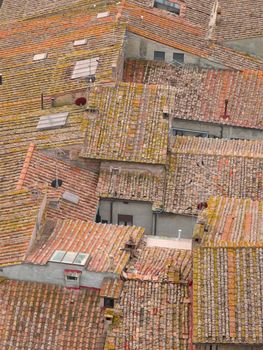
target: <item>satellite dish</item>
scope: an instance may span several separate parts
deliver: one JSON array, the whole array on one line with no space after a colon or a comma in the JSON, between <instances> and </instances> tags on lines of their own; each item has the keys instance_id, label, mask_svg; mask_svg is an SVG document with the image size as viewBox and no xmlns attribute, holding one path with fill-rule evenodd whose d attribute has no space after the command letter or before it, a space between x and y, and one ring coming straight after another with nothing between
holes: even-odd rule
<instances>
[{"instance_id":1,"label":"satellite dish","mask_svg":"<svg viewBox=\"0 0 263 350\"><path fill-rule=\"evenodd\" d=\"M64 182L60 179L54 179L53 181L52 179L51 186L51 187L56 188L61 187L63 183Z\"/></svg>"},{"instance_id":2,"label":"satellite dish","mask_svg":"<svg viewBox=\"0 0 263 350\"><path fill-rule=\"evenodd\" d=\"M75 100L75 104L78 106L84 106L87 102L86 98L84 97L80 97Z\"/></svg>"}]
</instances>

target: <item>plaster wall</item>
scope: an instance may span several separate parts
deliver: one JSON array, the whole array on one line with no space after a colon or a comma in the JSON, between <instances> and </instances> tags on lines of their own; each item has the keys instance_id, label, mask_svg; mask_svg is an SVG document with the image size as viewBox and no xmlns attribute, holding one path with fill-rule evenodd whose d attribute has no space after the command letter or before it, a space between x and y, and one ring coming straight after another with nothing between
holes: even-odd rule
<instances>
[{"instance_id":1,"label":"plaster wall","mask_svg":"<svg viewBox=\"0 0 263 350\"><path fill-rule=\"evenodd\" d=\"M224 42L225 45L235 50L247 53L249 55L259 56L259 57L263 58L263 36L262 36L260 37L259 37L243 39L228 41Z\"/></svg>"},{"instance_id":2,"label":"plaster wall","mask_svg":"<svg viewBox=\"0 0 263 350\"><path fill-rule=\"evenodd\" d=\"M208 133L210 137L225 138L237 138L241 139L254 140L259 139L263 140L263 130L248 128L235 127L227 125L214 124L210 123L186 120L174 118L172 123L172 127L175 128L190 130L197 131L203 131Z\"/></svg>"},{"instance_id":3,"label":"plaster wall","mask_svg":"<svg viewBox=\"0 0 263 350\"><path fill-rule=\"evenodd\" d=\"M10 279L26 281L43 283L47 283L65 286L64 275L64 270L69 269L83 271L80 280L80 286L87 287L96 288L100 288L102 281L104 277L116 277L115 273L99 273L87 271L83 267L75 265L56 263L50 262L43 266L39 265L27 264L15 265L2 268L2 271L0 271L0 276L6 277Z\"/></svg>"},{"instance_id":4,"label":"plaster wall","mask_svg":"<svg viewBox=\"0 0 263 350\"><path fill-rule=\"evenodd\" d=\"M192 216L179 215L175 214L167 213L163 213L161 214L157 214L157 223L156 232L158 236L176 237L177 238L179 233L178 232L179 228L181 231L181 238L184 239L191 239L195 223L196 223L196 218Z\"/></svg>"},{"instance_id":5,"label":"plaster wall","mask_svg":"<svg viewBox=\"0 0 263 350\"><path fill-rule=\"evenodd\" d=\"M202 67L226 68L218 63L196 56L178 49L163 45L159 43L142 37L132 33L128 31L127 36L125 50L125 58L134 58L139 59L154 60L154 51L165 51L165 62L170 63L173 61L173 53L185 53L184 60L185 65L186 64L196 65Z\"/></svg>"}]
</instances>

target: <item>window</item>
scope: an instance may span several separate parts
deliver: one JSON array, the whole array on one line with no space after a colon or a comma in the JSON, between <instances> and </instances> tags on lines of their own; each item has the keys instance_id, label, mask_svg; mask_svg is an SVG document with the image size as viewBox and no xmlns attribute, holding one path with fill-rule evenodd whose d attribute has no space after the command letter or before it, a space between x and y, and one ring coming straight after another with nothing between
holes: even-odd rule
<instances>
[{"instance_id":1,"label":"window","mask_svg":"<svg viewBox=\"0 0 263 350\"><path fill-rule=\"evenodd\" d=\"M159 51L154 51L154 60L159 61L164 61L165 59L165 52Z\"/></svg>"},{"instance_id":2,"label":"window","mask_svg":"<svg viewBox=\"0 0 263 350\"><path fill-rule=\"evenodd\" d=\"M78 270L64 270L64 274L65 286L68 288L72 288L77 289L75 288L79 289L80 285L80 281L81 275L82 272Z\"/></svg>"},{"instance_id":3,"label":"window","mask_svg":"<svg viewBox=\"0 0 263 350\"><path fill-rule=\"evenodd\" d=\"M161 9L163 9L170 12L174 13L178 15L180 14L180 5L174 2L173 2L166 0L155 0L154 3L154 7Z\"/></svg>"},{"instance_id":4,"label":"window","mask_svg":"<svg viewBox=\"0 0 263 350\"><path fill-rule=\"evenodd\" d=\"M76 276L68 275L66 276L67 280L76 281L78 280L78 277Z\"/></svg>"},{"instance_id":5,"label":"window","mask_svg":"<svg viewBox=\"0 0 263 350\"><path fill-rule=\"evenodd\" d=\"M84 60L83 60L76 62L71 78L74 79L84 77L89 77L94 80L95 80L95 76L99 60L99 57L96 57Z\"/></svg>"},{"instance_id":6,"label":"window","mask_svg":"<svg viewBox=\"0 0 263 350\"><path fill-rule=\"evenodd\" d=\"M114 308L114 299L112 298L104 297L104 307L107 308Z\"/></svg>"},{"instance_id":7,"label":"window","mask_svg":"<svg viewBox=\"0 0 263 350\"><path fill-rule=\"evenodd\" d=\"M132 226L133 224L133 216L129 215L127 215L119 214L118 217L118 225L127 226Z\"/></svg>"},{"instance_id":8,"label":"window","mask_svg":"<svg viewBox=\"0 0 263 350\"><path fill-rule=\"evenodd\" d=\"M77 252L68 252L64 251L56 250L53 254L49 261L54 262L66 263L69 264L80 265L84 266L86 263L89 257L89 254Z\"/></svg>"},{"instance_id":9,"label":"window","mask_svg":"<svg viewBox=\"0 0 263 350\"><path fill-rule=\"evenodd\" d=\"M173 53L173 59L174 63L184 63L184 54L182 53Z\"/></svg>"},{"instance_id":10,"label":"window","mask_svg":"<svg viewBox=\"0 0 263 350\"><path fill-rule=\"evenodd\" d=\"M38 61L43 60L47 58L47 53L39 53L41 54L37 54L33 56L33 61Z\"/></svg>"},{"instance_id":11,"label":"window","mask_svg":"<svg viewBox=\"0 0 263 350\"><path fill-rule=\"evenodd\" d=\"M203 137L208 137L208 133L207 132L192 130L182 129L172 128L172 135L175 136L186 136Z\"/></svg>"},{"instance_id":12,"label":"window","mask_svg":"<svg viewBox=\"0 0 263 350\"><path fill-rule=\"evenodd\" d=\"M48 115L40 117L37 127L36 126L37 130L43 130L57 128L61 127L65 125L69 114L68 112L63 112L61 113L54 114L52 115Z\"/></svg>"}]
</instances>

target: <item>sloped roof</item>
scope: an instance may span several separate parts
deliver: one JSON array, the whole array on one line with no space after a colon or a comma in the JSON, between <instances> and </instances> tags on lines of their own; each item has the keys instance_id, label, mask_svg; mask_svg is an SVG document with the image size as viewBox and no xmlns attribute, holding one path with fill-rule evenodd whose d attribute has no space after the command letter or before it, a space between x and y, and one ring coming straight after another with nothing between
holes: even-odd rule
<instances>
[{"instance_id":1,"label":"sloped roof","mask_svg":"<svg viewBox=\"0 0 263 350\"><path fill-rule=\"evenodd\" d=\"M40 117L44 115L49 115L55 111L53 110L45 110L26 114L22 113L15 116L9 117L6 116L0 117L1 128L0 129L0 155L1 159L0 166L0 174L3 174L4 178L0 183L0 192L7 191L14 189L18 181L22 168L28 147L31 142L37 143L38 149L63 148L69 146L83 144L85 128L85 122L83 122L83 113L79 108L71 107L54 109L58 112L65 111L69 112L66 125L58 129L43 130L39 131L36 128Z\"/></svg>"},{"instance_id":2,"label":"sloped roof","mask_svg":"<svg viewBox=\"0 0 263 350\"><path fill-rule=\"evenodd\" d=\"M251 70L237 71L193 68L187 67L177 67L164 63L152 61L137 60L126 60L124 76L126 81L132 82L165 85L170 84L169 94L167 100L171 116L176 118L206 122L232 125L249 128L263 129L263 71L255 71ZM226 99L228 100L227 113L228 117L224 119Z\"/></svg>"},{"instance_id":3,"label":"sloped roof","mask_svg":"<svg viewBox=\"0 0 263 350\"><path fill-rule=\"evenodd\" d=\"M112 349L121 350L126 348L132 350L144 349L147 350L157 350L161 349L166 350L177 348L184 350L188 350L189 335L190 303L188 285L154 282L150 282L134 280L130 280L125 282L120 302L115 309L115 313L121 316L117 322L108 331L104 350Z\"/></svg>"},{"instance_id":4,"label":"sloped roof","mask_svg":"<svg viewBox=\"0 0 263 350\"><path fill-rule=\"evenodd\" d=\"M246 198L242 199L222 197L211 197L208 202L208 208L201 213L199 218L206 223L207 232L204 234L202 244L207 245L217 246L231 243L241 245L239 244L263 242L263 202L255 201Z\"/></svg>"},{"instance_id":5,"label":"sloped roof","mask_svg":"<svg viewBox=\"0 0 263 350\"><path fill-rule=\"evenodd\" d=\"M97 115L87 114L87 126L84 145L81 155L88 158L114 160L144 163L165 164L166 160L168 137L168 122L163 119L163 115L164 99L158 91L158 87L154 86L145 86L141 84L135 84L119 83L114 87L98 87L92 90L88 97L88 102L89 106L94 106L98 111Z\"/></svg>"},{"instance_id":6,"label":"sloped roof","mask_svg":"<svg viewBox=\"0 0 263 350\"><path fill-rule=\"evenodd\" d=\"M172 16L166 11L153 8L146 8L126 2L123 8L123 17L127 22L127 29L133 33L160 43L189 53L222 65L229 68L238 69L263 69L263 62L260 58L251 57L216 43L210 41L206 39L207 29L185 21L179 16Z\"/></svg>"},{"instance_id":7,"label":"sloped roof","mask_svg":"<svg viewBox=\"0 0 263 350\"><path fill-rule=\"evenodd\" d=\"M36 220L42 198L43 197L37 198L32 195L30 191L26 190L19 190L15 191L0 194L0 239L1 243L0 248L0 265L8 265L21 263L25 257L28 250L32 235L36 224Z\"/></svg>"},{"instance_id":8,"label":"sloped roof","mask_svg":"<svg viewBox=\"0 0 263 350\"><path fill-rule=\"evenodd\" d=\"M132 279L145 280L152 281L156 282L167 281L169 268L171 266L175 266L179 269L180 275L180 279L184 281L189 281L191 278L192 261L191 256L191 251L168 248L158 247L144 247L139 250L138 256L131 262L127 271L127 278Z\"/></svg>"},{"instance_id":9,"label":"sloped roof","mask_svg":"<svg viewBox=\"0 0 263 350\"><path fill-rule=\"evenodd\" d=\"M1 349L8 349L12 348L21 349L41 349L52 350L54 349L93 350L103 349L103 313L100 307L100 302L99 291L86 289L80 290L70 290L54 285L6 280L0 284L0 300L1 304L0 321L0 343Z\"/></svg>"},{"instance_id":10,"label":"sloped roof","mask_svg":"<svg viewBox=\"0 0 263 350\"><path fill-rule=\"evenodd\" d=\"M87 220L94 220L96 213L99 200L98 196L96 194L96 189L98 178L98 174L89 170L75 167L65 162L55 158L50 157L38 151L33 143L29 148L18 183L18 187L21 188L37 189L41 190L45 184L50 197L54 196L59 199L59 208L56 209L49 207L47 211L48 217ZM63 200L63 195L65 191L71 193L79 197L79 202L76 204L69 201ZM57 178L61 179L63 181L62 186L55 189L51 187L51 182Z\"/></svg>"},{"instance_id":11,"label":"sloped roof","mask_svg":"<svg viewBox=\"0 0 263 350\"><path fill-rule=\"evenodd\" d=\"M151 202L155 208L160 208L163 203L163 199L165 176L164 172L158 174L145 170L138 170L140 171L122 169L116 174L109 168L101 168L100 172L98 185L97 189L98 193L101 198L115 198L129 200L135 200Z\"/></svg>"},{"instance_id":12,"label":"sloped roof","mask_svg":"<svg viewBox=\"0 0 263 350\"><path fill-rule=\"evenodd\" d=\"M263 340L262 333L262 328L263 310L260 297L263 286L262 260L263 254L263 246L252 246L201 248L197 249L194 253L194 268L193 273L194 277L193 292L193 342L200 343L257 344L262 344Z\"/></svg>"},{"instance_id":13,"label":"sloped roof","mask_svg":"<svg viewBox=\"0 0 263 350\"><path fill-rule=\"evenodd\" d=\"M202 202L206 202L211 195L244 198L248 197L254 200L263 200L263 181L262 174L263 160L262 151L263 141L247 141L186 137L181 137L177 136L174 144L170 158L166 189L165 211L184 214L198 214L197 205Z\"/></svg>"},{"instance_id":14,"label":"sloped roof","mask_svg":"<svg viewBox=\"0 0 263 350\"><path fill-rule=\"evenodd\" d=\"M90 271L99 272L111 272L120 274L129 260L130 256L130 252L125 250L125 245L131 237L137 246L143 235L144 229L131 226L119 226L96 223L90 221L72 220L58 220L55 228L51 236L43 246L36 250L27 258L26 262L43 265L47 263L56 250L79 252L90 254L91 257L86 268Z\"/></svg>"}]
</instances>

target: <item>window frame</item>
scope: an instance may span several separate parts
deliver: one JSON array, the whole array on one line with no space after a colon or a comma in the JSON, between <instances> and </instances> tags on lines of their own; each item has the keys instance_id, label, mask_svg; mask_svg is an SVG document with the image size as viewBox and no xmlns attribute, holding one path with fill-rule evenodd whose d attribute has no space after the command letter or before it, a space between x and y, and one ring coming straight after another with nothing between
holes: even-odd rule
<instances>
[{"instance_id":1,"label":"window frame","mask_svg":"<svg viewBox=\"0 0 263 350\"><path fill-rule=\"evenodd\" d=\"M154 50L154 61L163 62L165 62L165 51L162 51ZM155 56L159 56L157 55L161 53L162 55L163 53L163 59L159 59Z\"/></svg>"},{"instance_id":2,"label":"window frame","mask_svg":"<svg viewBox=\"0 0 263 350\"><path fill-rule=\"evenodd\" d=\"M171 1L167 0L154 0L154 2L153 7L178 15L180 15L181 10L181 6L176 2Z\"/></svg>"}]
</instances>

